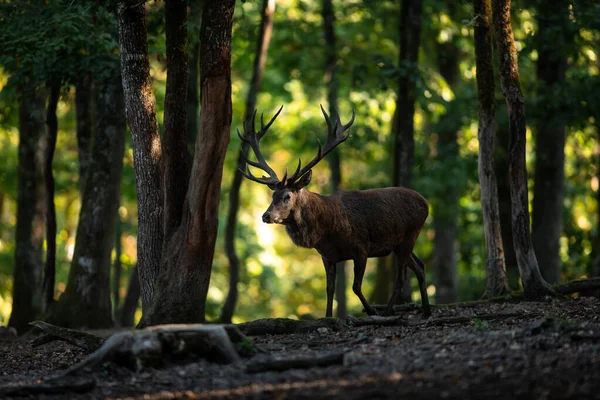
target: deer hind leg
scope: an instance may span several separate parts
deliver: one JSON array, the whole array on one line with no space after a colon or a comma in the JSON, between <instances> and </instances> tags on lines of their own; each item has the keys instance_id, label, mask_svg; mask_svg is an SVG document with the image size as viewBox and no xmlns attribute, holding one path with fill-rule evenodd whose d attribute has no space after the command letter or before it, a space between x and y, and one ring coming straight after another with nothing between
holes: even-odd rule
<instances>
[{"instance_id":1,"label":"deer hind leg","mask_svg":"<svg viewBox=\"0 0 600 400\"><path fill-rule=\"evenodd\" d=\"M366 266L367 257L358 257L354 259L354 279L352 288L354 292L360 300L365 310L368 315L378 315L374 308L369 305L362 292L361 288Z\"/></svg>"},{"instance_id":2,"label":"deer hind leg","mask_svg":"<svg viewBox=\"0 0 600 400\"><path fill-rule=\"evenodd\" d=\"M386 308L384 315L394 315L393 307L399 294L400 294L403 288L407 275L407 271L406 266L409 256L406 249L400 247L393 251L396 255L397 263L397 273L396 280L391 298L390 299Z\"/></svg>"},{"instance_id":3,"label":"deer hind leg","mask_svg":"<svg viewBox=\"0 0 600 400\"><path fill-rule=\"evenodd\" d=\"M336 272L336 263L331 262L322 257L325 268L326 274L326 282L327 300L326 317L330 318L332 316L333 300L335 288Z\"/></svg>"},{"instance_id":4,"label":"deer hind leg","mask_svg":"<svg viewBox=\"0 0 600 400\"><path fill-rule=\"evenodd\" d=\"M422 303L423 309L424 317L428 317L431 315L427 292L426 287L426 277L424 265L420 259L412 252L411 258L411 262L408 263L409 268L414 272L417 277L419 285Z\"/></svg>"}]
</instances>

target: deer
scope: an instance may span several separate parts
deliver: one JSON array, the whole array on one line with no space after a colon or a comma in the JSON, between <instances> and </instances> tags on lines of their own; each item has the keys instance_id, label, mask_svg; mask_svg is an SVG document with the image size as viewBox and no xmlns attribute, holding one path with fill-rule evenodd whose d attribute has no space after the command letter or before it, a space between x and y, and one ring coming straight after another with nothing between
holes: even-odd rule
<instances>
[{"instance_id":1,"label":"deer","mask_svg":"<svg viewBox=\"0 0 600 400\"><path fill-rule=\"evenodd\" d=\"M244 167L238 169L247 179L265 185L272 191L272 202L262 216L262 222L269 224L282 224L295 245L307 248L314 248L321 256L326 271L326 292L327 296L326 317L332 317L337 262L354 260L354 278L352 288L368 315L377 315L376 311L367 301L361 289L368 257L385 257L393 252L397 257L398 270L393 292L383 315L393 315L393 307L406 279L407 266L415 273L418 280L424 317L430 317L430 309L426 288L424 263L413 253L416 240L428 216L429 208L427 200L416 191L402 187L395 187L361 190L338 190L328 196L312 192L306 189L312 179L312 168L339 145L348 139L355 116L354 109L349 123L343 125L336 111L331 119L322 106L320 107L327 125L327 141L324 149L319 141L317 155L303 167L300 158L295 173L288 177L287 169L280 180L276 173L267 163L260 149L259 143L283 109L282 105L266 125L262 113L258 132L255 125L256 109L249 121L243 121L243 135L237 128L237 134L253 151L257 161L250 160L247 152L243 151ZM253 175L248 166L255 167L267 174L260 177Z\"/></svg>"}]
</instances>

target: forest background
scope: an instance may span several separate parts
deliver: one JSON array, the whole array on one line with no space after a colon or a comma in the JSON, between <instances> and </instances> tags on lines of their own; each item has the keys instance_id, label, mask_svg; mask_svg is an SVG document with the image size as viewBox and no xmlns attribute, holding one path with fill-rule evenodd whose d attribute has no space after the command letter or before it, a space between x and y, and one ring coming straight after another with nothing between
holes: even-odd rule
<instances>
[{"instance_id":1,"label":"forest background","mask_svg":"<svg viewBox=\"0 0 600 400\"><path fill-rule=\"evenodd\" d=\"M333 1L338 55L336 66L339 112L343 119L357 111L350 139L338 147L343 189L361 189L391 186L394 139L392 123L396 106L397 79L404 76L416 83L415 152L412 186L430 201L430 216L414 251L424 260L428 273L428 291L434 302L479 299L486 288L486 256L477 169L478 146L477 129L478 112L473 35L474 14L470 1L423 1L418 66L399 64L399 1ZM600 158L598 109L600 102L600 6L593 1L557 2L556 9L541 1L526 1L513 5L512 18L527 115L527 158L534 245L542 273L549 283L599 275L600 238L598 233ZM50 68L67 72L73 67L71 54L83 54L96 45L108 54L118 54L115 14L86 2L48 2L42 11L15 13L10 3L2 3L0 74L0 323L5 326L11 313L17 210L20 81L23 65L31 65L40 76L51 77ZM318 104L327 105L326 57L321 2L280 0L274 12L272 36L256 108L270 117L282 103L285 109L261 145L271 165L279 172L315 154L318 139L325 140L325 126ZM282 227L262 224L260 217L269 204L271 192L263 186L243 181L235 241L241 265L238 303L232 321L237 322L271 316L321 315L325 307L325 278L320 256L313 250L295 248ZM242 127L262 9L260 1L236 2L232 41L232 87L233 119L222 184L218 236L206 309L207 320L218 320L229 289L229 262L223 245L229 194L240 144L234 129ZM66 80L60 86L56 111L58 132L53 163L57 228L56 241L56 297L65 290L73 255L80 207L80 177L74 83ZM124 301L136 262L137 207L131 138L127 134L111 271L112 299L116 311ZM512 250L507 158L508 123L504 101L499 87L496 91L498 128L496 158L506 266L511 289L519 288L517 265ZM151 67L159 123L162 131L166 80L164 3L151 1L146 5ZM389 296L391 263L370 258L363 290L375 302L384 303ZM190 67L199 65L198 37L201 16L189 13ZM332 192L328 163L316 166L310 190L328 194ZM109 71L110 56L75 58ZM548 248L547 226L560 226L557 249ZM548 212L552 199L540 189L547 185L562 201L557 212ZM346 297L351 314L361 312L360 302L352 295ZM196 99L190 96L190 109L198 109L197 76L189 84L196 87ZM191 113L189 132L197 131L197 112ZM552 82L548 82L548 71L564 71ZM540 168L536 168L541 156L554 155ZM414 280L413 299L419 301L418 289ZM34 53L29 45L36 41L39 46Z\"/></svg>"}]
</instances>

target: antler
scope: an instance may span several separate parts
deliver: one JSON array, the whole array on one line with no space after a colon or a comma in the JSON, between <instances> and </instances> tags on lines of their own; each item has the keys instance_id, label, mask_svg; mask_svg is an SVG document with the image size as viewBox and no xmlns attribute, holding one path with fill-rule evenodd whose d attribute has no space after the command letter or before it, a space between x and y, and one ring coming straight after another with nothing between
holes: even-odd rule
<instances>
[{"instance_id":1,"label":"antler","mask_svg":"<svg viewBox=\"0 0 600 400\"><path fill-rule=\"evenodd\" d=\"M274 121L282 111L283 105L265 126L262 113L261 116L261 128L257 133L255 127L256 109L254 112L250 122L251 132L249 132L248 120L243 122L244 135L240 134L239 129L237 130L237 134L243 142L248 144L252 149L257 159L257 162L251 161L246 153L242 150L246 163L252 166L260 169L269 174L269 177L263 175L261 178L254 176L246 166L246 172L239 168L239 170L246 178L259 183L268 185L270 187L275 185L285 180L287 176L287 172L282 180L279 179L273 169L266 162L260 150L259 145L260 140L268 130Z\"/></svg>"},{"instance_id":2,"label":"antler","mask_svg":"<svg viewBox=\"0 0 600 400\"><path fill-rule=\"evenodd\" d=\"M299 178L306 174L310 170L332 150L347 139L351 132L345 133L351 126L355 119L355 113L353 109L351 119L347 124L343 125L337 112L334 113L335 120L333 122L333 126L329 116L325 111L322 105L319 105L321 109L326 121L328 129L327 142L324 148L322 148L320 141L317 156L315 157L301 169L301 160L299 160L296 170L292 176L287 180L287 184L292 184ZM285 181L285 178L281 181Z\"/></svg>"}]
</instances>

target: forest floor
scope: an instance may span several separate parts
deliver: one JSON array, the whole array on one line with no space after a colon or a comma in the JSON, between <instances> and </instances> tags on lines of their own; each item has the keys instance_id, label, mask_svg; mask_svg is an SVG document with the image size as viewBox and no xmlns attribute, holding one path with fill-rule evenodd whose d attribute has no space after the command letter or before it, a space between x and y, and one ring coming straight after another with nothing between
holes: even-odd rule
<instances>
[{"instance_id":1,"label":"forest floor","mask_svg":"<svg viewBox=\"0 0 600 400\"><path fill-rule=\"evenodd\" d=\"M262 351L235 364L221 365L199 360L136 371L106 363L88 376L94 384L81 393L25 394L19 398L74 399L242 398L259 399L286 398L331 398L360 399L409 397L414 399L600 399L600 299L581 298L572 300L487 304L467 308L434 309L432 318L423 319L419 311L407 312L405 321L400 326L350 326L337 330L322 327L313 333L255 336L252 342ZM30 338L0 338L0 389L40 380L57 373L86 357L85 351L58 340L32 349ZM279 371L248 372L265 360L320 356L325 354L343 355L335 365Z\"/></svg>"}]
</instances>

